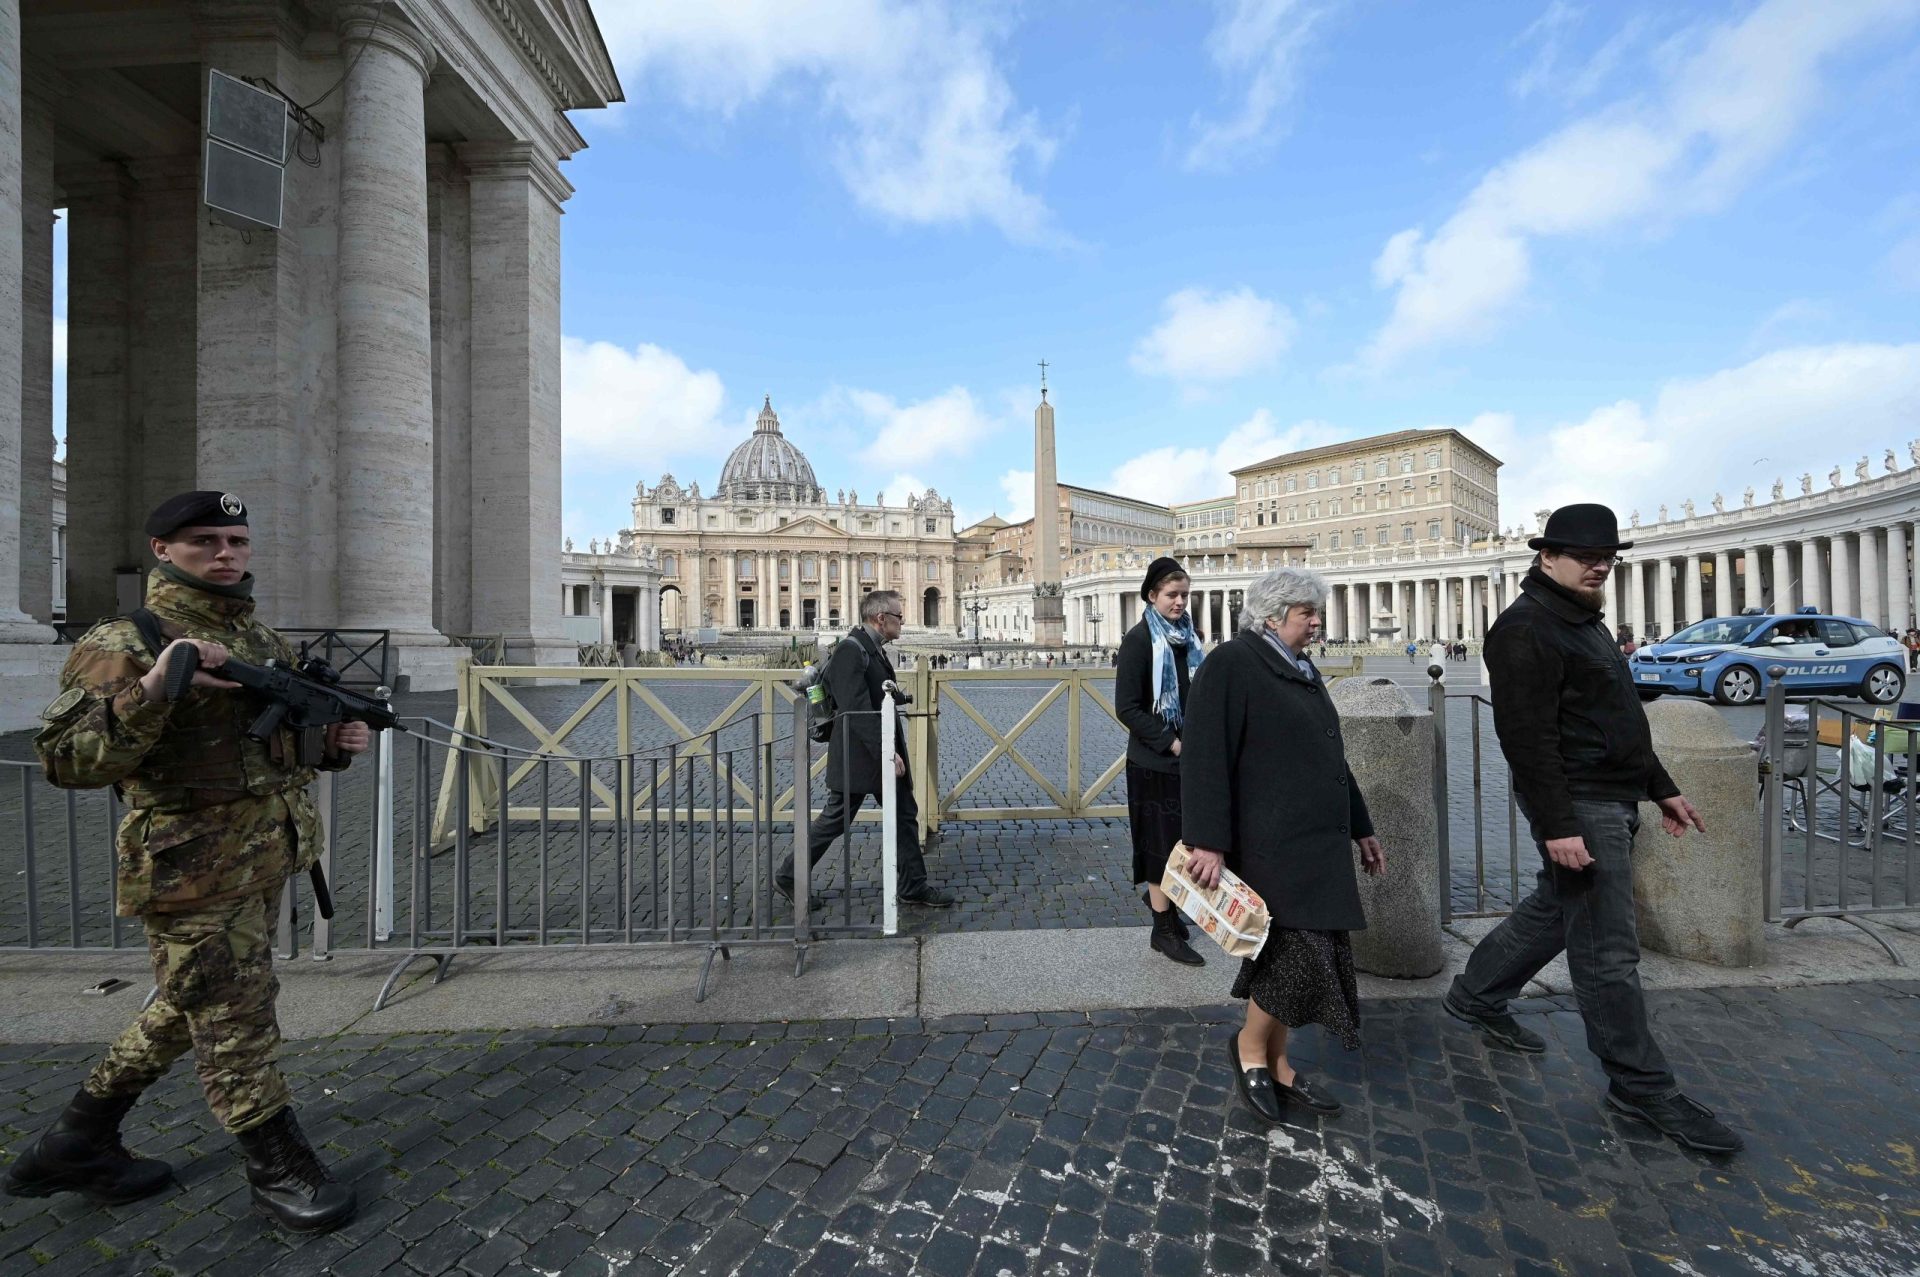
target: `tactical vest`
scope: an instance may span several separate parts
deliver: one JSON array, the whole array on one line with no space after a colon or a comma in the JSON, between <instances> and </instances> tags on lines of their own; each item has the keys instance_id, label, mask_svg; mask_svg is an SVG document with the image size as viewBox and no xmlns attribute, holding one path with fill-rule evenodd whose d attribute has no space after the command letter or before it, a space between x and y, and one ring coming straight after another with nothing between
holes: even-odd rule
<instances>
[{"instance_id":1,"label":"tactical vest","mask_svg":"<svg viewBox=\"0 0 1920 1277\"><path fill-rule=\"evenodd\" d=\"M268 743L254 742L245 734L264 706L247 691L193 687L170 711L162 733L134 773L120 783L121 795L130 808L187 811L237 799L242 794L265 795L304 785L312 779L310 771L296 766L293 733L281 728ZM237 658L253 664L291 657L284 639L252 618L250 605L223 620L207 613L205 595L177 598L186 588L156 576L145 606L160 620L166 639L184 637L221 643Z\"/></svg>"}]
</instances>

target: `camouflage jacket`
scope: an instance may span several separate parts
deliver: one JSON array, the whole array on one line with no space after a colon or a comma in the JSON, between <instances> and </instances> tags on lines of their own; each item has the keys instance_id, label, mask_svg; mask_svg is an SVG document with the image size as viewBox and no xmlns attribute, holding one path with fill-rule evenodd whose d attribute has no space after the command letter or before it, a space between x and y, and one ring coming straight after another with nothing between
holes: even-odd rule
<instances>
[{"instance_id":1,"label":"camouflage jacket","mask_svg":"<svg viewBox=\"0 0 1920 1277\"><path fill-rule=\"evenodd\" d=\"M132 621L118 618L99 623L79 639L62 672L62 693L44 710L35 748L49 781L67 789L115 786L129 808L116 836L117 910L123 916L183 909L260 890L311 865L318 858L323 834L318 812L307 791L315 771L295 765L295 741L285 729L263 744L244 735L262 706L251 692L196 687L174 703L148 701L138 683L154 661ZM157 570L150 575L145 605L159 619L165 636L215 641L250 664L294 657L287 640L254 618L254 602L195 589ZM351 761L344 756L323 765L336 770Z\"/></svg>"}]
</instances>

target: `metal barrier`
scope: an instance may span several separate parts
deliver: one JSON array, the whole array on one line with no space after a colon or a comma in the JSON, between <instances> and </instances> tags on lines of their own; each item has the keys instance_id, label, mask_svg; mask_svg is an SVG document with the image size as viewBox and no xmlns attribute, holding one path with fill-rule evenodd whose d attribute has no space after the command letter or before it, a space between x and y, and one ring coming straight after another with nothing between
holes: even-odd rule
<instances>
[{"instance_id":1,"label":"metal barrier","mask_svg":"<svg viewBox=\"0 0 1920 1277\"><path fill-rule=\"evenodd\" d=\"M1429 666L1428 703L1432 719L1439 900L1443 926L1459 919L1506 917L1523 893L1522 847L1531 855L1536 850L1514 798L1511 774L1495 741L1488 750L1487 730L1491 717L1491 700L1483 694L1448 692L1440 666ZM1455 850L1470 843L1473 853L1471 873L1455 863ZM1494 783L1490 786L1485 765L1489 754L1500 763Z\"/></svg>"},{"instance_id":2,"label":"metal barrier","mask_svg":"<svg viewBox=\"0 0 1920 1277\"><path fill-rule=\"evenodd\" d=\"M1920 799L1920 724L1898 724L1829 699L1812 698L1789 708L1783 666L1770 669L1760 770L1766 919L1793 927L1812 917L1834 918L1856 927L1882 947L1896 965L1906 965L1897 951L1861 919L1875 915L1920 910L1920 821L1914 806Z\"/></svg>"},{"instance_id":3,"label":"metal barrier","mask_svg":"<svg viewBox=\"0 0 1920 1277\"><path fill-rule=\"evenodd\" d=\"M278 633L297 643L299 658L317 656L339 672L343 684L368 687L393 685L393 656L390 644L390 630L345 630L329 628L281 628Z\"/></svg>"}]
</instances>

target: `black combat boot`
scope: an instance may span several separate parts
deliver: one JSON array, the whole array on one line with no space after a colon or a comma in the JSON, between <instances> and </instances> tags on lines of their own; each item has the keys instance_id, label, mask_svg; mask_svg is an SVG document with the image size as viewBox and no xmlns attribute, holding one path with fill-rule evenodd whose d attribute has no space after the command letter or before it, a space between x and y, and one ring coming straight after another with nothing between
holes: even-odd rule
<instances>
[{"instance_id":1,"label":"black combat boot","mask_svg":"<svg viewBox=\"0 0 1920 1277\"><path fill-rule=\"evenodd\" d=\"M1205 959L1191 947L1183 933L1180 911L1170 907L1164 911L1154 911L1151 941L1151 947L1173 961L1183 965L1200 966L1205 965Z\"/></svg>"},{"instance_id":2,"label":"black combat boot","mask_svg":"<svg viewBox=\"0 0 1920 1277\"><path fill-rule=\"evenodd\" d=\"M105 1204L129 1203L162 1190L172 1178L171 1168L163 1161L133 1157L121 1142L119 1125L138 1097L104 1099L93 1096L82 1087L57 1120L30 1149L8 1168L3 1191L14 1197L40 1197L66 1191L79 1192L92 1201Z\"/></svg>"},{"instance_id":3,"label":"black combat boot","mask_svg":"<svg viewBox=\"0 0 1920 1277\"><path fill-rule=\"evenodd\" d=\"M310 1233L330 1231L351 1219L357 1209L354 1190L333 1180L306 1139L290 1107L282 1109L263 1124L236 1135L246 1158L246 1172L254 1203L281 1226L293 1232Z\"/></svg>"}]
</instances>

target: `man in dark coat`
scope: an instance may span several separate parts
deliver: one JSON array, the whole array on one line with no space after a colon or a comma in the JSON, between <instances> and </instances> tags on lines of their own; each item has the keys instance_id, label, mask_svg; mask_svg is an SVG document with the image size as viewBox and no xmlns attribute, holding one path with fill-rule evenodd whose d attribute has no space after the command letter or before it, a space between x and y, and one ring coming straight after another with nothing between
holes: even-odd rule
<instances>
[{"instance_id":1,"label":"man in dark coat","mask_svg":"<svg viewBox=\"0 0 1920 1277\"><path fill-rule=\"evenodd\" d=\"M879 796L882 787L881 726L877 711L885 707L897 714L893 758L887 762L895 779L896 869L899 902L936 908L953 904L953 895L929 885L919 838L918 813L907 756L906 723L884 688L897 677L883 646L899 637L904 621L902 595L893 591L874 591L861 599L861 621L832 649L824 676L836 712L825 775L828 791L825 805L810 829L810 865L818 867L830 846L847 832L867 796ZM790 855L775 874L775 886L791 901L795 895L794 862Z\"/></svg>"},{"instance_id":2,"label":"man in dark coat","mask_svg":"<svg viewBox=\"0 0 1920 1277\"><path fill-rule=\"evenodd\" d=\"M1544 1039L1514 1021L1507 1004L1549 962L1565 950L1589 1045L1608 1073L1607 1107L1650 1124L1689 1148L1722 1154L1739 1150L1742 1141L1705 1107L1682 1093L1651 1031L1640 981L1631 853L1643 800L1659 804L1665 829L1676 838L1705 825L1656 757L1645 713L1624 657L1602 617L1606 583L1623 543L1613 511L1599 504L1560 507L1529 546L1539 553L1517 599L1497 619L1484 640L1495 728L1512 774L1515 798L1529 822L1543 861L1534 892L1478 945L1444 1001L1448 1011L1507 1048L1535 1053L1545 1050Z\"/></svg>"}]
</instances>

